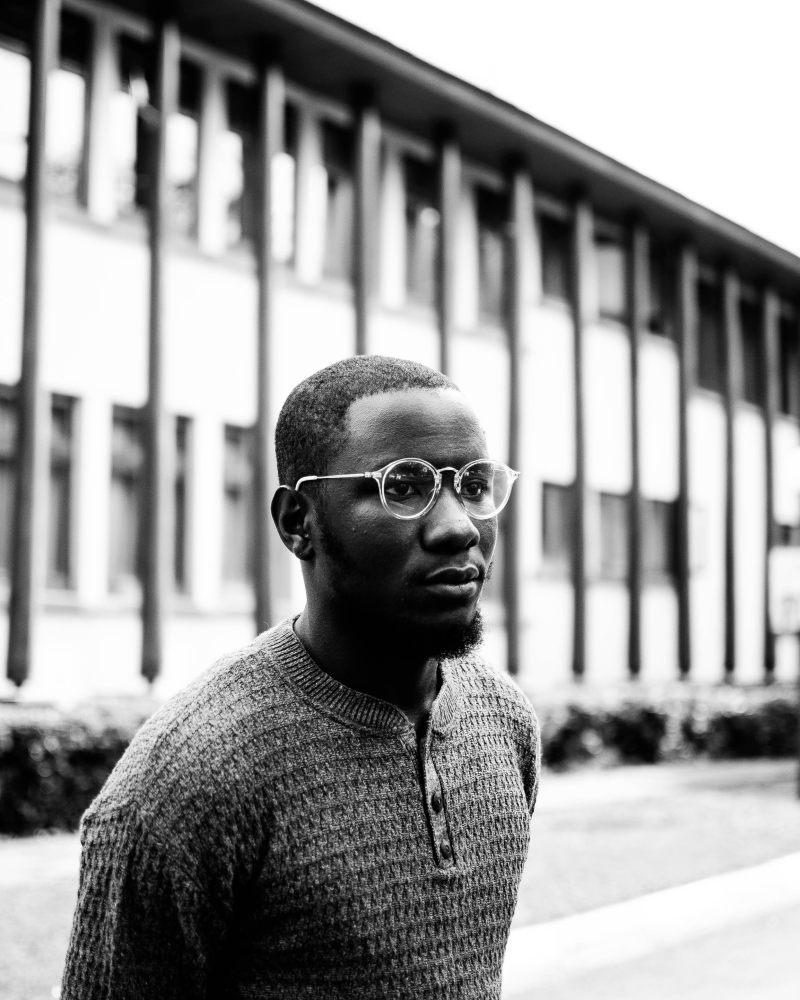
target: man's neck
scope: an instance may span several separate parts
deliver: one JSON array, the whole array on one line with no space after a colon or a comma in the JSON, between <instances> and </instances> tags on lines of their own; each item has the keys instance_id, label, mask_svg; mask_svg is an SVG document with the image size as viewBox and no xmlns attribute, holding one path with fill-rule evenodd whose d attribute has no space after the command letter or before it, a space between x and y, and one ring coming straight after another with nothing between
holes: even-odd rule
<instances>
[{"instance_id":1,"label":"man's neck","mask_svg":"<svg viewBox=\"0 0 800 1000\"><path fill-rule=\"evenodd\" d=\"M312 658L324 671L344 685L392 704L408 717L419 735L423 733L431 706L436 696L439 682L437 657L410 658L407 654L397 655L391 642L373 640L364 629L359 636L348 630L332 627L329 622L316 619L306 608L294 624L295 632Z\"/></svg>"}]
</instances>

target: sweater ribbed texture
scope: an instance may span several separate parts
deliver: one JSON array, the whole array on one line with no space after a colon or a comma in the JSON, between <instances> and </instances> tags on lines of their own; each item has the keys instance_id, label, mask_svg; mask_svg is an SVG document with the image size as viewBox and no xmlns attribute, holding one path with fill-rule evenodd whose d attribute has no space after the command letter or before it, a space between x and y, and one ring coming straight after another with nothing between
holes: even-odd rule
<instances>
[{"instance_id":1,"label":"sweater ribbed texture","mask_svg":"<svg viewBox=\"0 0 800 1000\"><path fill-rule=\"evenodd\" d=\"M204 998L431 998L499 998L502 960L527 850L539 768L538 727L530 705L513 683L472 657L444 661L424 745L419 752L413 727L395 706L345 687L318 668L285 621L224 660L158 711L139 732L83 819L80 889L62 987L62 1000Z\"/></svg>"}]
</instances>

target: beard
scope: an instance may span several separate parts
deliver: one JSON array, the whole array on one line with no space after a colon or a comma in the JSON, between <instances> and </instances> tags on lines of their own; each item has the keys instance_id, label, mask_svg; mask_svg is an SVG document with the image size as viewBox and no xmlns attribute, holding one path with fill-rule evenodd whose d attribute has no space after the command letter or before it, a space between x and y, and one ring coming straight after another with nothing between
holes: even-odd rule
<instances>
[{"instance_id":1,"label":"beard","mask_svg":"<svg viewBox=\"0 0 800 1000\"><path fill-rule=\"evenodd\" d=\"M484 621L480 607L476 607L470 620L465 623L449 623L415 622L412 616L407 617L403 614L404 606L401 601L395 614L387 614L352 595L348 597L341 595L337 608L339 624L378 647L400 650L406 648L429 658L440 659L461 657L473 652L482 644L484 632ZM328 558L337 564L341 580L356 574L360 571L339 539L330 531L323 514L319 522L321 544ZM493 565L489 565L486 578L490 578Z\"/></svg>"}]
</instances>

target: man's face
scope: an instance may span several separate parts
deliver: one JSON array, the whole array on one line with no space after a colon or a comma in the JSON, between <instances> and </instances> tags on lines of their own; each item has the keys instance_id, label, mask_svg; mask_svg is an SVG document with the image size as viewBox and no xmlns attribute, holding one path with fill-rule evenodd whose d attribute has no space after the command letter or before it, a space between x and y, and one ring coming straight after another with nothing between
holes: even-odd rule
<instances>
[{"instance_id":1,"label":"man's face","mask_svg":"<svg viewBox=\"0 0 800 1000\"><path fill-rule=\"evenodd\" d=\"M452 490L453 473L445 472L440 494L433 509L420 518L405 521L390 516L381 504L377 482L367 479L327 481L325 503L315 505L320 516L319 537L312 573L314 589L339 625L373 635L376 642L402 642L425 656L447 655L479 638L478 603L496 541L496 520L471 520ZM375 470L398 458L423 458L438 468L446 466L457 468L474 459L487 457L484 436L473 412L461 394L450 390L406 390L359 399L349 408L349 438L327 471L331 474Z\"/></svg>"}]
</instances>

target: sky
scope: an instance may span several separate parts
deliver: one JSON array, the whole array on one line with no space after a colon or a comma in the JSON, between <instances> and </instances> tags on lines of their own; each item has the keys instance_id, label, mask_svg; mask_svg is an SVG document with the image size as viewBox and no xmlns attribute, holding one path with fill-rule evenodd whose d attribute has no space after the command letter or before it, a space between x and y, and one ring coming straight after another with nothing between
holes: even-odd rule
<instances>
[{"instance_id":1,"label":"sky","mask_svg":"<svg viewBox=\"0 0 800 1000\"><path fill-rule=\"evenodd\" d=\"M800 113L800 0L316 0L317 5L468 81L800 256Z\"/></svg>"}]
</instances>

